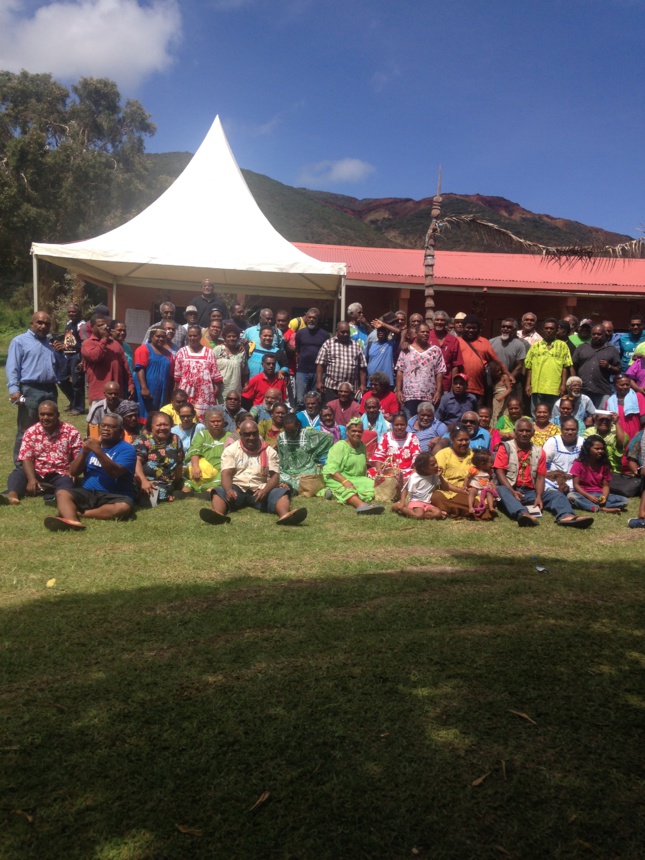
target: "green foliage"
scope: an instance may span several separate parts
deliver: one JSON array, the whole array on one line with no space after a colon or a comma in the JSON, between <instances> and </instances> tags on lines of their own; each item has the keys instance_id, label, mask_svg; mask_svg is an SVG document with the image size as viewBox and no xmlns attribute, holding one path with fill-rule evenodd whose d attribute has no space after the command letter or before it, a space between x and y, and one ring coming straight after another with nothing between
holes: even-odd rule
<instances>
[{"instance_id":1,"label":"green foliage","mask_svg":"<svg viewBox=\"0 0 645 860\"><path fill-rule=\"evenodd\" d=\"M115 226L136 213L148 168L144 156L144 138L155 133L155 127L139 101L127 100L123 106L117 85L108 79L83 78L72 87L72 94L47 74L13 73L2 71L0 78L0 264L4 272L27 278L29 263L29 248L32 241L56 242L71 241L93 235Z\"/></svg>"}]
</instances>

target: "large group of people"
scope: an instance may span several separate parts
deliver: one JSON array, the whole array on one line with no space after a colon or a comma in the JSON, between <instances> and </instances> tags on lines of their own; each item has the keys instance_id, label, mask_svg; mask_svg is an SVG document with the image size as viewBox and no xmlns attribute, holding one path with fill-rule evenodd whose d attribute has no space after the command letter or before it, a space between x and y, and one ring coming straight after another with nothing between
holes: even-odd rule
<instances>
[{"instance_id":1,"label":"large group of people","mask_svg":"<svg viewBox=\"0 0 645 860\"><path fill-rule=\"evenodd\" d=\"M260 309L257 324L250 325L239 302L227 308L208 279L184 311L186 323L178 323L172 302L160 305L161 320L149 327L143 344L131 351L125 325L100 305L85 322L78 304L68 305L65 332L52 335L49 314L35 312L28 331L11 341L7 362L9 399L18 408L13 467L0 503L18 506L24 497L42 494L57 513L44 519L51 531L83 531L87 519L127 519L135 505L153 507L195 494L211 503L199 515L209 525L229 524L233 512L247 506L275 516L278 525L299 525L307 516L306 506L292 507L292 498L316 496L354 509L357 515L395 514L416 519L493 521L501 511L521 527L535 527L546 510L560 527L589 528L596 513L620 514L632 497L641 496L639 515L627 521L631 528L645 528L645 320L633 313L626 334L616 334L612 321L545 318L540 325L534 313L502 320L499 335L488 340L476 315L436 312L432 328L420 314L387 313L369 323L360 304L352 304L332 334L324 329L316 307L293 319L287 310ZM87 419L85 435L61 417L57 403L59 389L70 401L64 411Z\"/></svg>"}]
</instances>

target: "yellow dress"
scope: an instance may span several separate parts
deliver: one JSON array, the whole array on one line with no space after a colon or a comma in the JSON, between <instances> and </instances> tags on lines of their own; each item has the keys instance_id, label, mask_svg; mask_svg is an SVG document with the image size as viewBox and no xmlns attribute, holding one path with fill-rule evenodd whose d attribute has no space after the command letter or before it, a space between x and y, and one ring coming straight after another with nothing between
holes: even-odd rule
<instances>
[{"instance_id":1,"label":"yellow dress","mask_svg":"<svg viewBox=\"0 0 645 860\"><path fill-rule=\"evenodd\" d=\"M468 476L468 471L472 463L472 452L470 449L466 457L459 457L450 446L441 450L436 455L437 464L443 469L442 477L450 484L463 487L465 481ZM447 490L442 492L447 499L453 498L456 494L452 491Z\"/></svg>"}]
</instances>

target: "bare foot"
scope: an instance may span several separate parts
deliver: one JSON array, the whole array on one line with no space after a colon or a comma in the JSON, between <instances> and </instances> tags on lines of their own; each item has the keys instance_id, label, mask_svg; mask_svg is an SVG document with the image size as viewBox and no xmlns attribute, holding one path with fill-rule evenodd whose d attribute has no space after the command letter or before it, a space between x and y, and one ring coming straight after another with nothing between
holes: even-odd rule
<instances>
[{"instance_id":1,"label":"bare foot","mask_svg":"<svg viewBox=\"0 0 645 860\"><path fill-rule=\"evenodd\" d=\"M611 508L599 507L599 512L604 513L615 514L619 514L623 511L622 510L621 508Z\"/></svg>"},{"instance_id":2,"label":"bare foot","mask_svg":"<svg viewBox=\"0 0 645 860\"><path fill-rule=\"evenodd\" d=\"M7 495L8 500L10 505L19 505L21 504L20 500L18 496L15 492L9 492Z\"/></svg>"}]
</instances>

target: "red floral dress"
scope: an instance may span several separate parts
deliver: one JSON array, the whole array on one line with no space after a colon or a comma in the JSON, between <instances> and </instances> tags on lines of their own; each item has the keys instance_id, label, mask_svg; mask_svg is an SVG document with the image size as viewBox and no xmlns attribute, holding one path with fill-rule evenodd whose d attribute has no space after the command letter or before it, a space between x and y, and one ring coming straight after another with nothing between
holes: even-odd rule
<instances>
[{"instance_id":1,"label":"red floral dress","mask_svg":"<svg viewBox=\"0 0 645 860\"><path fill-rule=\"evenodd\" d=\"M222 376L215 357L211 348L204 346L198 353L192 352L188 346L179 349L175 357L174 378L177 387L186 391L189 400L195 407L199 420L203 420L205 411L216 406L217 400L214 385L219 385L222 381Z\"/></svg>"},{"instance_id":2,"label":"red floral dress","mask_svg":"<svg viewBox=\"0 0 645 860\"><path fill-rule=\"evenodd\" d=\"M395 438L392 431L387 431L377 445L371 459L375 463L384 465L379 470L374 466L368 468L368 475L374 478L380 473L391 474L402 474L404 481L414 472L414 462L421 449L417 436L412 433L407 433L406 438L400 440Z\"/></svg>"}]
</instances>

